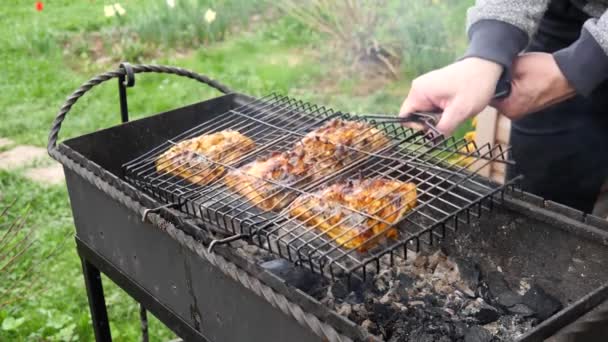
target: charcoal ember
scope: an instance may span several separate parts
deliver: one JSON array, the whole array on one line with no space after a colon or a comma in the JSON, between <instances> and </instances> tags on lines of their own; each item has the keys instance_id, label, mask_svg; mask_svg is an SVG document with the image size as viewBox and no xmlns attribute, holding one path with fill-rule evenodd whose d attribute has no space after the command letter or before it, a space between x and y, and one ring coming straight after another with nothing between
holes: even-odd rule
<instances>
[{"instance_id":1,"label":"charcoal ember","mask_svg":"<svg viewBox=\"0 0 608 342\"><path fill-rule=\"evenodd\" d=\"M426 306L426 303L424 301L420 300L412 300L408 302L408 305L413 307L418 306L422 306L422 307Z\"/></svg>"},{"instance_id":2,"label":"charcoal ember","mask_svg":"<svg viewBox=\"0 0 608 342\"><path fill-rule=\"evenodd\" d=\"M508 308L509 313L526 317L532 316L536 313L531 308L524 304L517 304L513 306Z\"/></svg>"},{"instance_id":3,"label":"charcoal ember","mask_svg":"<svg viewBox=\"0 0 608 342\"><path fill-rule=\"evenodd\" d=\"M453 292L455 293L449 294L447 295L444 302L444 309L449 309L454 312L461 312L464 308L469 302L470 300L465 298L463 294L458 291Z\"/></svg>"},{"instance_id":4,"label":"charcoal ember","mask_svg":"<svg viewBox=\"0 0 608 342\"><path fill-rule=\"evenodd\" d=\"M470 296L470 297L474 297L480 282L480 278L481 274L480 269L478 264L471 261L467 259L458 257L454 259L460 276L460 281L456 282L455 287L464 293Z\"/></svg>"},{"instance_id":5,"label":"charcoal ember","mask_svg":"<svg viewBox=\"0 0 608 342\"><path fill-rule=\"evenodd\" d=\"M468 328L466 324L463 322L457 321L455 322L454 323L454 329L453 336L457 339L459 340L463 338L468 330Z\"/></svg>"},{"instance_id":6,"label":"charcoal ember","mask_svg":"<svg viewBox=\"0 0 608 342\"><path fill-rule=\"evenodd\" d=\"M393 302L398 301L401 299L397 292L397 288L395 286L391 286L391 287L379 300L379 302L384 304Z\"/></svg>"},{"instance_id":7,"label":"charcoal ember","mask_svg":"<svg viewBox=\"0 0 608 342\"><path fill-rule=\"evenodd\" d=\"M379 322L383 322L388 321L394 317L397 312L390 304L386 304L375 302L377 303L371 303L365 306L368 312L369 312L374 321Z\"/></svg>"},{"instance_id":8,"label":"charcoal ember","mask_svg":"<svg viewBox=\"0 0 608 342\"><path fill-rule=\"evenodd\" d=\"M413 262L413 266L414 266L417 268L426 268L428 264L428 257L424 255L420 254L418 254L415 258Z\"/></svg>"},{"instance_id":9,"label":"charcoal ember","mask_svg":"<svg viewBox=\"0 0 608 342\"><path fill-rule=\"evenodd\" d=\"M492 342L494 339L491 333L487 330L482 327L478 326L471 326L467 331L464 337L464 341L467 342Z\"/></svg>"},{"instance_id":10,"label":"charcoal ember","mask_svg":"<svg viewBox=\"0 0 608 342\"><path fill-rule=\"evenodd\" d=\"M495 308L480 300L481 301L472 301L462 310L462 314L469 317L474 318L478 323L484 325L496 321L500 316L500 312Z\"/></svg>"},{"instance_id":11,"label":"charcoal ember","mask_svg":"<svg viewBox=\"0 0 608 342\"><path fill-rule=\"evenodd\" d=\"M487 283L483 281L480 281L476 292L476 296L484 299L487 301L491 302L495 302L495 298L493 298L489 289L489 287Z\"/></svg>"},{"instance_id":12,"label":"charcoal ember","mask_svg":"<svg viewBox=\"0 0 608 342\"><path fill-rule=\"evenodd\" d=\"M452 342L453 340L446 336L439 336L436 334L425 332L422 332L418 333L412 334L412 338L408 339L408 341L416 342L420 341L421 342ZM400 340L396 340L394 341L398 341Z\"/></svg>"},{"instance_id":13,"label":"charcoal ember","mask_svg":"<svg viewBox=\"0 0 608 342\"><path fill-rule=\"evenodd\" d=\"M510 290L509 290L499 294L496 298L496 303L505 308L508 308L513 306L519 304L523 303L523 299L522 296Z\"/></svg>"},{"instance_id":14,"label":"charcoal ember","mask_svg":"<svg viewBox=\"0 0 608 342\"><path fill-rule=\"evenodd\" d=\"M303 268L299 267L284 259L275 259L261 263L260 266L274 274L289 284L306 292L312 292L313 289L319 287L319 284L324 283L325 279L319 275L311 272Z\"/></svg>"},{"instance_id":15,"label":"charcoal ember","mask_svg":"<svg viewBox=\"0 0 608 342\"><path fill-rule=\"evenodd\" d=\"M406 305L403 304L399 302L392 302L391 304L395 310L399 311L404 312L408 310Z\"/></svg>"},{"instance_id":16,"label":"charcoal ember","mask_svg":"<svg viewBox=\"0 0 608 342\"><path fill-rule=\"evenodd\" d=\"M378 335L378 327L375 323L368 319L366 319L361 323L361 327L365 330L366 330L372 334Z\"/></svg>"},{"instance_id":17,"label":"charcoal ember","mask_svg":"<svg viewBox=\"0 0 608 342\"><path fill-rule=\"evenodd\" d=\"M334 298L341 299L347 297L349 293L348 285L344 283L346 282L341 281L337 281L331 285L331 292Z\"/></svg>"},{"instance_id":18,"label":"charcoal ember","mask_svg":"<svg viewBox=\"0 0 608 342\"><path fill-rule=\"evenodd\" d=\"M347 317L354 322L359 323L360 323L368 319L369 315L369 314L366 309L364 304L355 304L351 305L351 314Z\"/></svg>"},{"instance_id":19,"label":"charcoal ember","mask_svg":"<svg viewBox=\"0 0 608 342\"><path fill-rule=\"evenodd\" d=\"M437 279L443 279L449 283L454 283L459 280L459 275L456 268L456 264L447 259L441 260L439 262L432 271L433 273L433 277Z\"/></svg>"},{"instance_id":20,"label":"charcoal ember","mask_svg":"<svg viewBox=\"0 0 608 342\"><path fill-rule=\"evenodd\" d=\"M430 256L428 257L427 262L428 262L427 267L431 270L435 270L437 266L441 263L445 262L447 260L447 256L442 252L441 251L437 251Z\"/></svg>"},{"instance_id":21,"label":"charcoal ember","mask_svg":"<svg viewBox=\"0 0 608 342\"><path fill-rule=\"evenodd\" d=\"M431 310L417 306L409 309L405 312L399 313L394 320L386 326L390 332L389 336L384 336L387 341L400 341L417 342L424 341L428 342L433 341L457 341L456 333L457 329L447 314L438 308L435 310Z\"/></svg>"},{"instance_id":22,"label":"charcoal ember","mask_svg":"<svg viewBox=\"0 0 608 342\"><path fill-rule=\"evenodd\" d=\"M371 291L374 287L374 280L370 278L367 278L363 281L357 278L353 277L350 282L350 289L362 297L366 297L364 296ZM348 284L346 284L347 286L346 287L348 288Z\"/></svg>"},{"instance_id":23,"label":"charcoal ember","mask_svg":"<svg viewBox=\"0 0 608 342\"><path fill-rule=\"evenodd\" d=\"M496 271L492 271L484 276L484 280L486 284L489 289L490 295L494 297L498 297L502 293L506 292L511 291L502 273Z\"/></svg>"},{"instance_id":24,"label":"charcoal ember","mask_svg":"<svg viewBox=\"0 0 608 342\"><path fill-rule=\"evenodd\" d=\"M361 292L359 292L351 291L344 299L345 302L351 304L359 304L363 302L364 300L363 296L362 296Z\"/></svg>"},{"instance_id":25,"label":"charcoal ember","mask_svg":"<svg viewBox=\"0 0 608 342\"><path fill-rule=\"evenodd\" d=\"M562 303L558 299L551 295L545 292L544 289L536 284L535 284L523 295L523 303L535 312L535 317L541 320L544 320L548 318L558 311L562 309Z\"/></svg>"},{"instance_id":26,"label":"charcoal ember","mask_svg":"<svg viewBox=\"0 0 608 342\"><path fill-rule=\"evenodd\" d=\"M484 326L487 330L489 330L498 341L512 341L517 340L519 336L520 336L537 324L537 319L533 318L526 318L516 315L503 315L497 321Z\"/></svg>"},{"instance_id":27,"label":"charcoal ember","mask_svg":"<svg viewBox=\"0 0 608 342\"><path fill-rule=\"evenodd\" d=\"M454 284L461 280L460 279L456 265L452 262L447 259L439 262L436 266L433 272L431 280L434 290L438 293L443 294L447 294L453 292L454 288Z\"/></svg>"},{"instance_id":28,"label":"charcoal ember","mask_svg":"<svg viewBox=\"0 0 608 342\"><path fill-rule=\"evenodd\" d=\"M375 292L380 294L385 292L389 290L392 286L393 278L390 270L384 270L375 277L373 282L374 288L373 288Z\"/></svg>"},{"instance_id":29,"label":"charcoal ember","mask_svg":"<svg viewBox=\"0 0 608 342\"><path fill-rule=\"evenodd\" d=\"M336 311L339 315L341 315L345 317L349 317L352 313L352 305L347 303L342 303L337 306Z\"/></svg>"},{"instance_id":30,"label":"charcoal ember","mask_svg":"<svg viewBox=\"0 0 608 342\"><path fill-rule=\"evenodd\" d=\"M433 307L439 305L439 301L437 297L438 296L430 295L425 295L422 299L426 305Z\"/></svg>"},{"instance_id":31,"label":"charcoal ember","mask_svg":"<svg viewBox=\"0 0 608 342\"><path fill-rule=\"evenodd\" d=\"M239 243L236 241L235 246L239 252L241 254L249 258L253 257L256 260L264 262L269 261L275 258L270 253L256 245L250 244L243 242Z\"/></svg>"},{"instance_id":32,"label":"charcoal ember","mask_svg":"<svg viewBox=\"0 0 608 342\"><path fill-rule=\"evenodd\" d=\"M413 286L414 282L414 278L413 278L409 275L404 273L400 273L397 275L397 279L399 282L399 286L405 288L410 288Z\"/></svg>"},{"instance_id":33,"label":"charcoal ember","mask_svg":"<svg viewBox=\"0 0 608 342\"><path fill-rule=\"evenodd\" d=\"M409 301L410 296L408 292L408 289L403 287L404 286L399 286L395 292L395 294L400 302L405 302Z\"/></svg>"}]
</instances>

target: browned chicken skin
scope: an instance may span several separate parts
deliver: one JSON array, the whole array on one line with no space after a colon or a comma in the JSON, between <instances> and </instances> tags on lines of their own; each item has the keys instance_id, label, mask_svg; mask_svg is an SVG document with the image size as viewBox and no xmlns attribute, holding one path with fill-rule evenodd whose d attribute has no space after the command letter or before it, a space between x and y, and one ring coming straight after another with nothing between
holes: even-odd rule
<instances>
[{"instance_id":1,"label":"browned chicken skin","mask_svg":"<svg viewBox=\"0 0 608 342\"><path fill-rule=\"evenodd\" d=\"M359 158L364 157L363 153L348 148L356 148L369 152L375 151L390 142L380 131L366 123L340 120L331 120L324 125L307 134L289 151L278 153L259 159L228 173L225 179L227 185L262 209L278 211L283 210L299 193L285 187L301 188L305 185L337 171Z\"/></svg>"},{"instance_id":2,"label":"browned chicken skin","mask_svg":"<svg viewBox=\"0 0 608 342\"><path fill-rule=\"evenodd\" d=\"M159 156L155 163L156 170L161 173L171 174L200 185L206 185L216 180L224 173L225 169L222 165L213 162L219 162L226 165L231 164L248 152L254 149L255 145L254 141L238 132L233 130L226 130L214 133L201 135L197 137L182 141L176 144Z\"/></svg>"},{"instance_id":3,"label":"browned chicken skin","mask_svg":"<svg viewBox=\"0 0 608 342\"><path fill-rule=\"evenodd\" d=\"M287 209L290 216L328 236L342 246L363 252L375 246L386 237L397 238L398 230L391 225L396 223L409 211L415 207L417 199L416 188L415 184L385 179L364 179L334 184L312 194L299 196Z\"/></svg>"}]
</instances>

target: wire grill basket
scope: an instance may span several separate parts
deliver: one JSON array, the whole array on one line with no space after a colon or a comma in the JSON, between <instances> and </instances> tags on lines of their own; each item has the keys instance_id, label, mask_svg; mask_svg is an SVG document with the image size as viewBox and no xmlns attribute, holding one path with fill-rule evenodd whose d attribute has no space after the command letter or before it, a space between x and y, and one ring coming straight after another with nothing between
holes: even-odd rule
<instances>
[{"instance_id":1,"label":"wire grill basket","mask_svg":"<svg viewBox=\"0 0 608 342\"><path fill-rule=\"evenodd\" d=\"M151 195L230 234L244 234L261 247L332 278L345 275L363 278L372 270L391 265L395 257L406 258L408 249L420 250L421 244L433 244L436 239L445 237L447 230L456 230L459 223L467 223L502 199L503 189L513 183L495 184L476 174L494 161L505 162L508 150L499 145L479 147L462 139L435 137L394 124L349 115L324 107L273 94L224 113L177 136L122 166L127 180ZM198 137L209 137L198 141L207 152L179 147ZM336 130L334 126L342 127L342 138L318 133ZM265 169L264 177L255 172L256 167ZM223 140L215 141L213 137L223 132Z\"/></svg>"}]
</instances>

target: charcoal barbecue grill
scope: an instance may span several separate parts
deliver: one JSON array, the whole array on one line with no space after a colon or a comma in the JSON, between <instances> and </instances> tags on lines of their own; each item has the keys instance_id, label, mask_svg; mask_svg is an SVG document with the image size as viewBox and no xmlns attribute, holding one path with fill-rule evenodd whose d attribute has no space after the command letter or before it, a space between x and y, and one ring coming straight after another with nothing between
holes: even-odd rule
<instances>
[{"instance_id":1,"label":"charcoal barbecue grill","mask_svg":"<svg viewBox=\"0 0 608 342\"><path fill-rule=\"evenodd\" d=\"M546 287L571 304L521 337L519 341L536 341L549 337L608 298L607 277L601 261L608 256L608 225L605 220L570 209L515 189L515 179L499 185L475 174L491 162L507 162L507 150L499 146L476 147L467 141L434 136L385 122L369 120L275 94L260 99L236 93L214 80L180 68L123 63L119 69L92 78L68 98L56 118L49 137L48 153L63 164L77 231L76 240L82 262L97 341L111 339L99 274L101 270L179 335L188 340L328 340L332 341L379 340L352 322L325 307L315 299L235 251L230 244L239 238L332 281L344 279L361 281L407 257L409 249L417 252L438 244L491 256L500 262L518 257L524 259L504 267L514 267L512 276L534 270L546 280ZM330 183L373 177L416 183L419 203L397 222L388 222L373 213L352 211L361 218L399 231L398 237L373 245L382 232L365 241L369 248L364 251L344 247L314 227L307 226L280 211L262 210L252 201L225 186L217 172L205 185L159 171L154 164L159 155L181 140L225 129L235 129L255 140L256 148L230 164L204 157L194 170L232 170L268 154L286 151L309 132L334 119L366 122L389 138L388 143L373 151L345 146L352 159L346 166L311 180L301 179L288 184L260 180L275 186L272 195L287 193L310 196ZM128 122L126 88L135 84L135 74L149 72L170 73L198 80L226 95L132 122ZM72 105L91 88L112 78L118 78L122 124L57 144L59 130ZM573 253L585 258L585 278L563 273L564 267L581 267L566 259ZM501 220L518 220L517 228L505 239L492 225ZM562 261L560 265L544 265L547 257ZM503 244L486 250L482 247L499 240ZM469 238L455 243L461 233ZM564 241L555 242L552 237L559 236ZM492 210L491 216L481 214Z\"/></svg>"}]
</instances>

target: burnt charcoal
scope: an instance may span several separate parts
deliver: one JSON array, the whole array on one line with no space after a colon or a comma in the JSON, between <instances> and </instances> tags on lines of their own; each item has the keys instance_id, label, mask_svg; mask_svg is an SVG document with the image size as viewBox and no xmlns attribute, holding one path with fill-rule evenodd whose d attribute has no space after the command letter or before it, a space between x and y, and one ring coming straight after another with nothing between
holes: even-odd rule
<instances>
[{"instance_id":1,"label":"burnt charcoal","mask_svg":"<svg viewBox=\"0 0 608 342\"><path fill-rule=\"evenodd\" d=\"M381 332L377 324L368 319L368 320L363 321L361 325L363 328L369 332L374 335L381 335Z\"/></svg>"},{"instance_id":2,"label":"burnt charcoal","mask_svg":"<svg viewBox=\"0 0 608 342\"><path fill-rule=\"evenodd\" d=\"M523 303L523 297L518 294L514 292L509 290L510 291L506 291L499 294L496 299L496 303L505 308L508 308L514 306L514 305Z\"/></svg>"},{"instance_id":3,"label":"burnt charcoal","mask_svg":"<svg viewBox=\"0 0 608 342\"><path fill-rule=\"evenodd\" d=\"M284 259L276 259L267 261L260 264L261 267L269 271L285 281L287 283L306 292L314 292L314 288L324 283L325 279L321 276L303 268L299 267Z\"/></svg>"},{"instance_id":4,"label":"burnt charcoal","mask_svg":"<svg viewBox=\"0 0 608 342\"><path fill-rule=\"evenodd\" d=\"M422 298L422 300L429 306L437 306L438 304L438 298L435 296L431 295L427 295Z\"/></svg>"},{"instance_id":5,"label":"burnt charcoal","mask_svg":"<svg viewBox=\"0 0 608 342\"><path fill-rule=\"evenodd\" d=\"M404 273L400 273L397 277L397 280L399 280L400 286L407 289L412 287L414 283L415 279L410 276Z\"/></svg>"},{"instance_id":6,"label":"burnt charcoal","mask_svg":"<svg viewBox=\"0 0 608 342\"><path fill-rule=\"evenodd\" d=\"M467 325L465 323L461 322L455 322L454 325L454 336L456 339L460 339L464 337L468 329Z\"/></svg>"},{"instance_id":7,"label":"burnt charcoal","mask_svg":"<svg viewBox=\"0 0 608 342\"><path fill-rule=\"evenodd\" d=\"M357 278L353 277L350 282L350 289L355 292L363 296L364 294L368 292L374 287L373 280L372 278L367 278L363 281ZM348 287L348 283L346 283L347 285L347 289Z\"/></svg>"},{"instance_id":8,"label":"burnt charcoal","mask_svg":"<svg viewBox=\"0 0 608 342\"><path fill-rule=\"evenodd\" d=\"M367 310L375 317L374 321L379 322L383 322L387 321L391 319L395 316L396 312L394 308L389 304L375 303L371 303L371 305L366 305Z\"/></svg>"},{"instance_id":9,"label":"burnt charcoal","mask_svg":"<svg viewBox=\"0 0 608 342\"><path fill-rule=\"evenodd\" d=\"M516 341L518 336L520 336L531 329L537 323L537 319L533 318L525 318L521 316L515 315L505 315L500 318L497 323L493 328L495 340L500 341Z\"/></svg>"},{"instance_id":10,"label":"burnt charcoal","mask_svg":"<svg viewBox=\"0 0 608 342\"><path fill-rule=\"evenodd\" d=\"M368 315L368 313L364 305L365 304L353 304L351 313L348 318L355 322L360 323L358 322L363 322L367 319Z\"/></svg>"},{"instance_id":11,"label":"burnt charcoal","mask_svg":"<svg viewBox=\"0 0 608 342\"><path fill-rule=\"evenodd\" d=\"M471 326L467 331L465 335L464 340L466 342L489 342L493 341L493 337L491 333L487 330L482 327L478 326Z\"/></svg>"},{"instance_id":12,"label":"burnt charcoal","mask_svg":"<svg viewBox=\"0 0 608 342\"><path fill-rule=\"evenodd\" d=\"M500 312L495 308L487 304L483 303L482 303L477 314L476 313L474 317L478 320L480 324L485 324L493 322L497 320L500 316Z\"/></svg>"},{"instance_id":13,"label":"burnt charcoal","mask_svg":"<svg viewBox=\"0 0 608 342\"><path fill-rule=\"evenodd\" d=\"M399 342L442 341L461 341L467 329L465 323L460 321L454 322L449 314L440 308L432 308L420 306L409 306L408 310L404 312L398 312L388 324L383 325L389 335L384 338L389 341Z\"/></svg>"},{"instance_id":14,"label":"burnt charcoal","mask_svg":"<svg viewBox=\"0 0 608 342\"><path fill-rule=\"evenodd\" d=\"M462 310L462 314L466 316L474 318L478 323L484 325L498 320L500 316L500 312L495 308L483 302L473 301L466 307Z\"/></svg>"},{"instance_id":15,"label":"burnt charcoal","mask_svg":"<svg viewBox=\"0 0 608 342\"><path fill-rule=\"evenodd\" d=\"M535 312L530 308L524 304L517 304L513 306L508 308L508 311L513 314L519 315L524 317L528 317L534 315Z\"/></svg>"},{"instance_id":16,"label":"burnt charcoal","mask_svg":"<svg viewBox=\"0 0 608 342\"><path fill-rule=\"evenodd\" d=\"M409 300L409 294L406 288L400 287L398 287L396 292L399 297L399 301L403 303L407 303Z\"/></svg>"},{"instance_id":17,"label":"burnt charcoal","mask_svg":"<svg viewBox=\"0 0 608 342\"><path fill-rule=\"evenodd\" d=\"M506 292L511 291L505 279L503 274L497 271L492 271L485 275L484 280L489 289L491 296L498 297L502 293Z\"/></svg>"},{"instance_id":18,"label":"burnt charcoal","mask_svg":"<svg viewBox=\"0 0 608 342\"><path fill-rule=\"evenodd\" d=\"M535 312L535 317L539 318L540 320L544 320L548 318L558 311L562 309L563 306L559 300L553 296L545 292L544 289L536 284L535 284L523 295L523 304L527 305L530 308Z\"/></svg>"},{"instance_id":19,"label":"burnt charcoal","mask_svg":"<svg viewBox=\"0 0 608 342\"><path fill-rule=\"evenodd\" d=\"M422 254L418 254L415 258L413 262L413 264L415 267L422 268L426 268L428 264L428 257Z\"/></svg>"},{"instance_id":20,"label":"burnt charcoal","mask_svg":"<svg viewBox=\"0 0 608 342\"><path fill-rule=\"evenodd\" d=\"M349 293L348 287L346 283L341 281L337 281L331 285L331 292L334 297L334 298L339 299L345 298Z\"/></svg>"},{"instance_id":21,"label":"burnt charcoal","mask_svg":"<svg viewBox=\"0 0 608 342\"><path fill-rule=\"evenodd\" d=\"M471 292L475 292L479 285L481 273L480 270L479 265L467 259L458 257L454 259L455 263L457 264L461 279ZM467 294L467 289L460 289Z\"/></svg>"},{"instance_id":22,"label":"burnt charcoal","mask_svg":"<svg viewBox=\"0 0 608 342\"><path fill-rule=\"evenodd\" d=\"M337 306L336 311L339 315L343 316L348 317L352 314L352 305L347 303L343 303Z\"/></svg>"},{"instance_id":23,"label":"burnt charcoal","mask_svg":"<svg viewBox=\"0 0 608 342\"><path fill-rule=\"evenodd\" d=\"M359 304L363 302L365 300L360 292L358 293L354 291L351 291L344 299L344 301L350 304Z\"/></svg>"},{"instance_id":24,"label":"burnt charcoal","mask_svg":"<svg viewBox=\"0 0 608 342\"><path fill-rule=\"evenodd\" d=\"M391 286L392 278L391 272L389 271L385 271L380 273L374 278L373 286L374 284L374 286L373 290L378 294L383 294L387 292Z\"/></svg>"},{"instance_id":25,"label":"burnt charcoal","mask_svg":"<svg viewBox=\"0 0 608 342\"><path fill-rule=\"evenodd\" d=\"M435 334L423 332L421 333L413 336L412 338L408 339L408 341L425 342L453 342L451 341L453 340L446 336L442 336L440 337Z\"/></svg>"},{"instance_id":26,"label":"burnt charcoal","mask_svg":"<svg viewBox=\"0 0 608 342\"><path fill-rule=\"evenodd\" d=\"M493 298L490 292L488 284L483 281L481 281L477 289L476 293L477 297L483 298L485 300L489 302L495 302L495 298Z\"/></svg>"}]
</instances>

